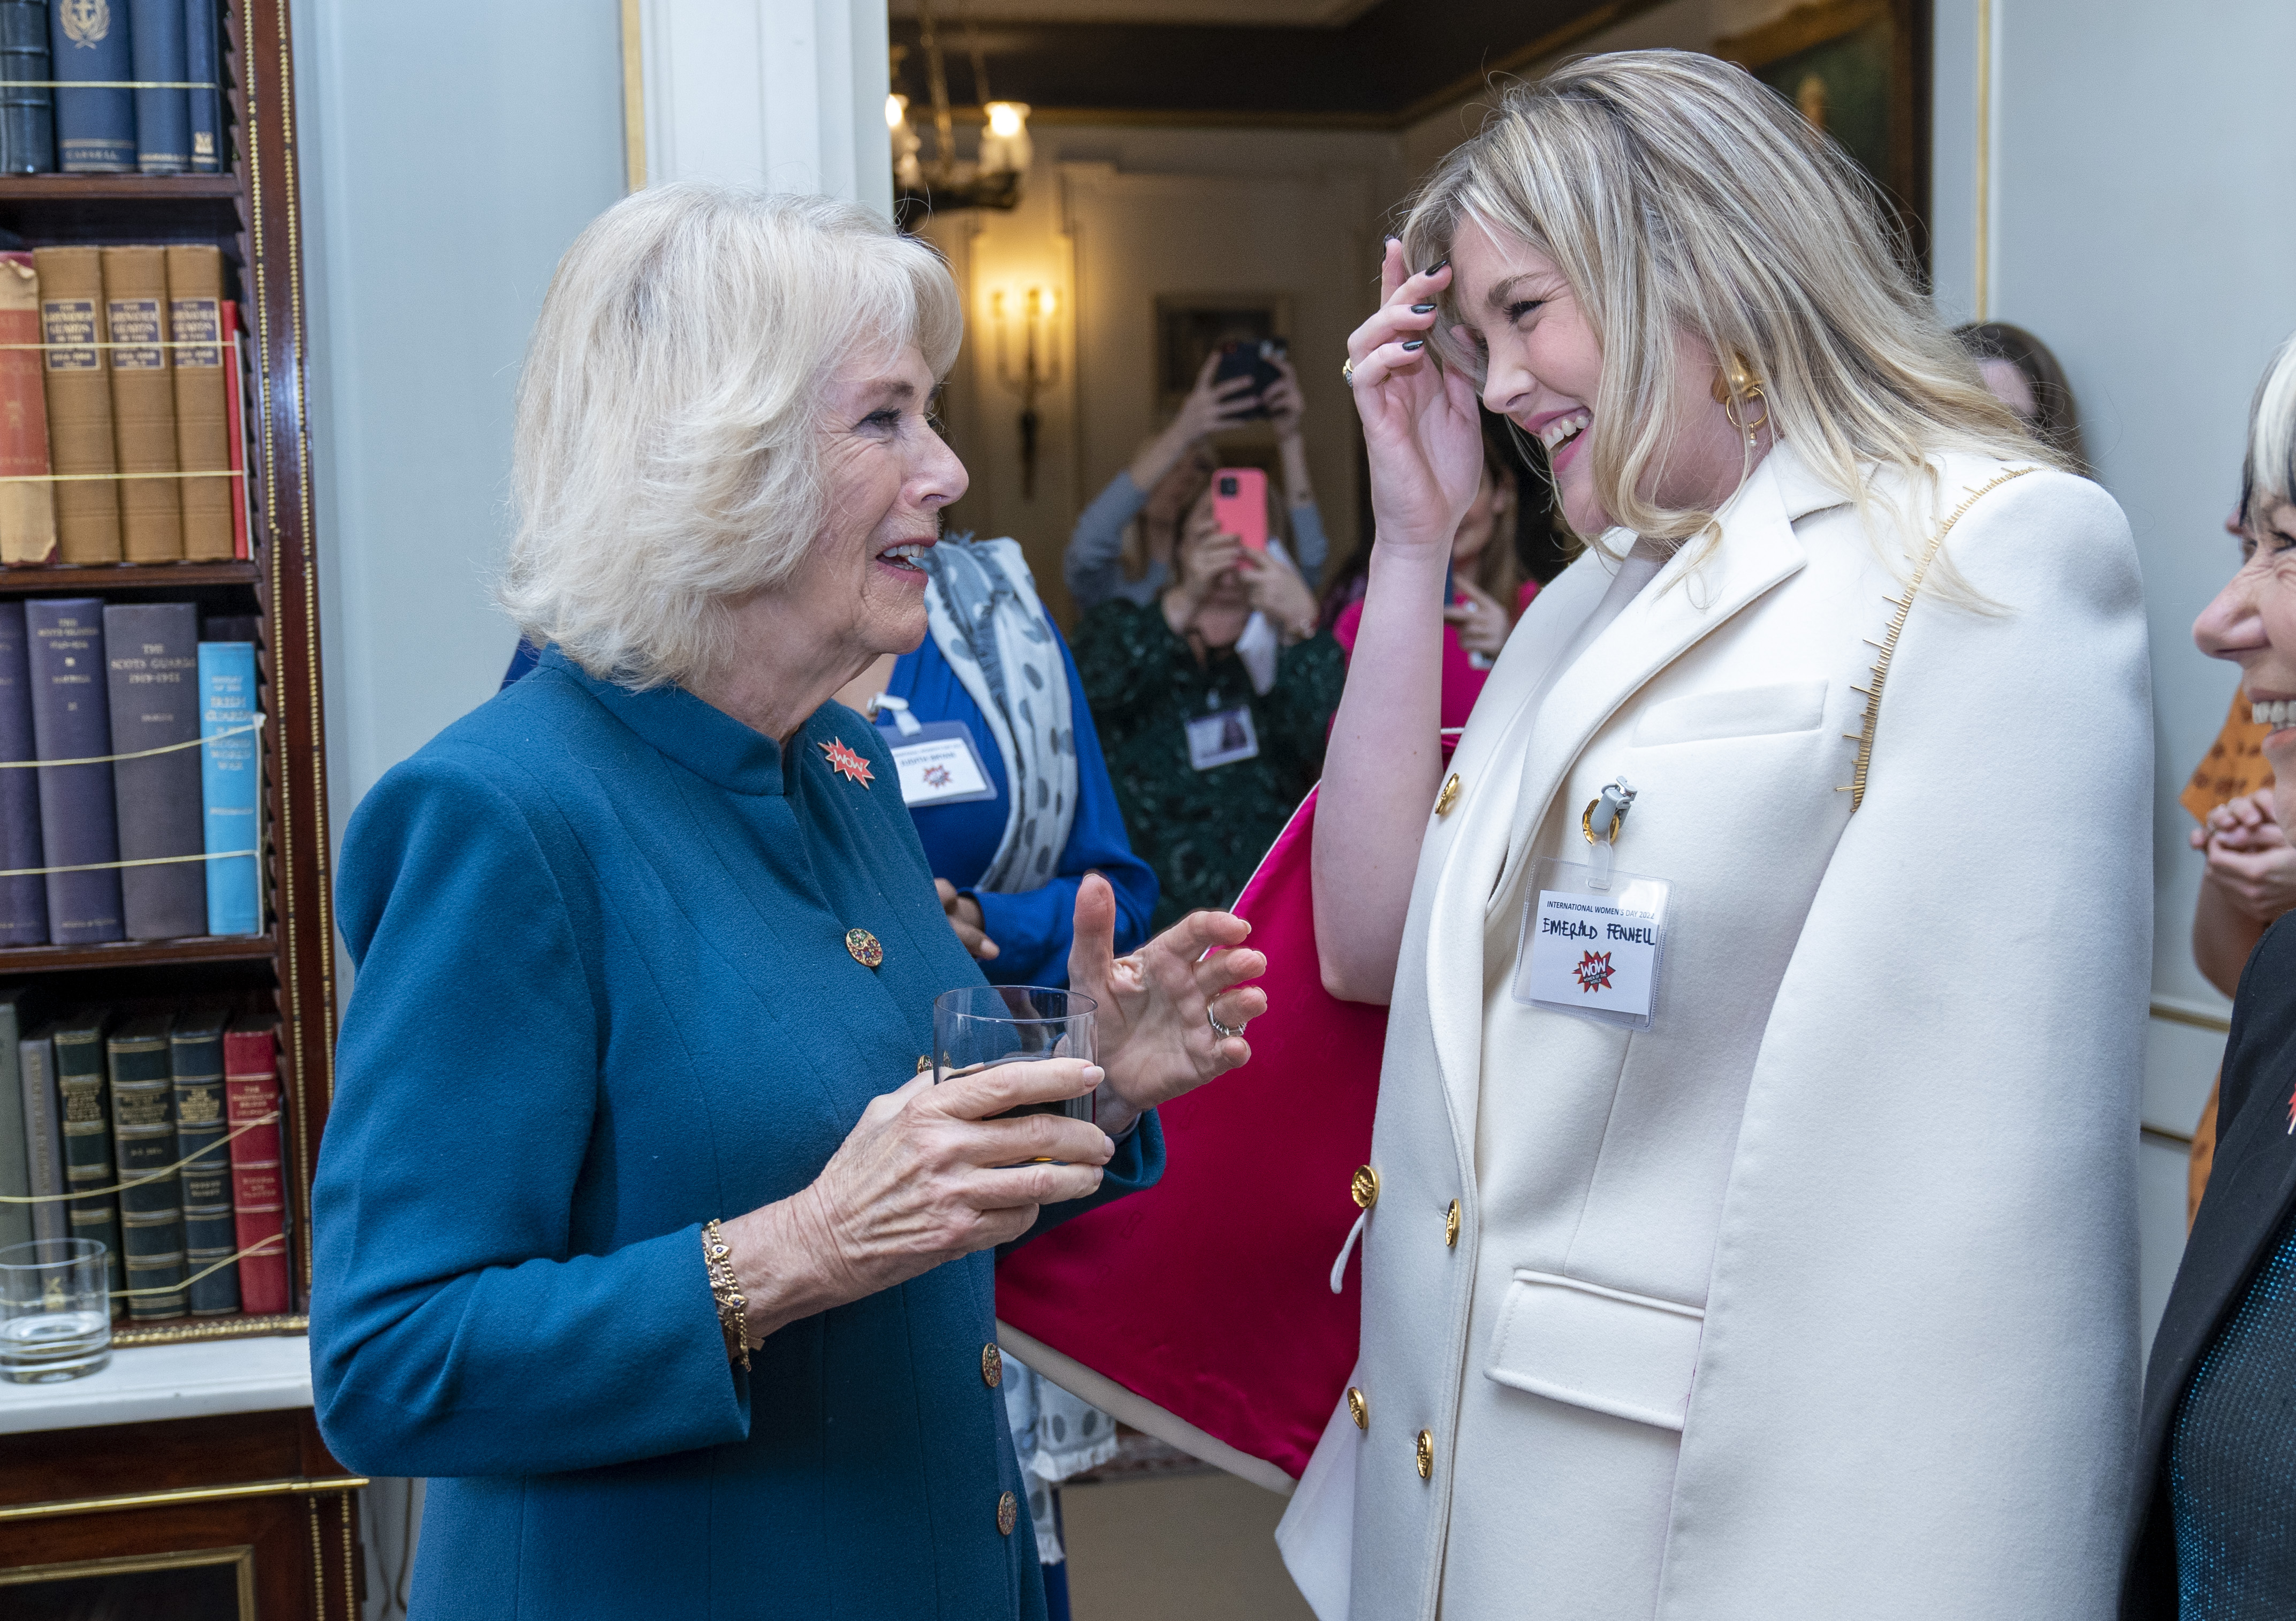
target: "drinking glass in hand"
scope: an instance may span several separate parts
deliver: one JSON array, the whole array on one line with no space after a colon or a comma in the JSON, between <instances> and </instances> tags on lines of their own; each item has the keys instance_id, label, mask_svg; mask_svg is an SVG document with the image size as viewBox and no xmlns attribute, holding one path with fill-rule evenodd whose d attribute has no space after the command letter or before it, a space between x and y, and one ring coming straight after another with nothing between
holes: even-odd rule
<instances>
[{"instance_id":1,"label":"drinking glass in hand","mask_svg":"<svg viewBox=\"0 0 2296 1621\"><path fill-rule=\"evenodd\" d=\"M934 1075L937 1083L998 1065L1062 1058L1096 1062L1095 1024L1097 1003L1093 998L1060 989L1029 986L980 986L944 992L934 1002ZM1051 1114L1081 1121L1094 1118L1093 1096L1089 1093L1069 1099L1018 1106L994 1119L1033 1114Z\"/></svg>"},{"instance_id":2,"label":"drinking glass in hand","mask_svg":"<svg viewBox=\"0 0 2296 1621\"><path fill-rule=\"evenodd\" d=\"M111 1353L111 1314L105 1247L99 1241L82 1238L43 1238L0 1248L0 1375L19 1383L57 1382L93 1373L108 1364Z\"/></svg>"}]
</instances>

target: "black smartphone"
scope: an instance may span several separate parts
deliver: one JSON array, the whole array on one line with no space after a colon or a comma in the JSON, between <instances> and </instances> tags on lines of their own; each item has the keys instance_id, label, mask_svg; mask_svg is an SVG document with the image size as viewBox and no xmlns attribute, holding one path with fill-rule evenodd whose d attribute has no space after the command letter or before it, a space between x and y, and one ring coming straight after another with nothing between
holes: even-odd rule
<instances>
[{"instance_id":1,"label":"black smartphone","mask_svg":"<svg viewBox=\"0 0 2296 1621\"><path fill-rule=\"evenodd\" d=\"M1220 346L1220 359L1213 375L1214 388L1238 378L1250 377L1253 381L1254 405L1242 414L1246 418L1267 418L1268 412L1257 398L1283 378L1274 363L1276 358L1288 357L1288 341L1279 337L1256 341L1232 341Z\"/></svg>"}]
</instances>

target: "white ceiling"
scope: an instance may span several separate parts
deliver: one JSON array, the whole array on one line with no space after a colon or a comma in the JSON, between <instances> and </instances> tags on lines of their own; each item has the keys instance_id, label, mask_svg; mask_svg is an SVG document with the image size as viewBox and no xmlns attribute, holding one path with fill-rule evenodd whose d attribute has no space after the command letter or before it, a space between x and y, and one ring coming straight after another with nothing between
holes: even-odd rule
<instances>
[{"instance_id":1,"label":"white ceiling","mask_svg":"<svg viewBox=\"0 0 2296 1621\"><path fill-rule=\"evenodd\" d=\"M971 8L978 21L1131 23L1161 25L1202 24L1206 25L1341 27L1370 6L1374 0L975 0ZM968 8L961 0L934 0L935 21L945 27L962 21ZM916 15L916 0L889 0L890 14L906 18Z\"/></svg>"}]
</instances>

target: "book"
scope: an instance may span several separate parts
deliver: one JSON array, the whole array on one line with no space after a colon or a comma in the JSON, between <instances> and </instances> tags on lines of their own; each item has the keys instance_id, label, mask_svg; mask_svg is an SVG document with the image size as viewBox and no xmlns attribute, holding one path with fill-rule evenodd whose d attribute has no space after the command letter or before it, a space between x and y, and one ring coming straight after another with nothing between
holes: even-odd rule
<instances>
[{"instance_id":1,"label":"book","mask_svg":"<svg viewBox=\"0 0 2296 1621\"><path fill-rule=\"evenodd\" d=\"M18 1042L20 1093L20 1107L24 1121L30 1194L45 1201L31 1207L34 1235L42 1239L61 1239L70 1236L67 1206L59 1200L68 1190L61 1125L60 1100L55 1086L54 1057L51 1030L42 1027Z\"/></svg>"},{"instance_id":2,"label":"book","mask_svg":"<svg viewBox=\"0 0 2296 1621\"><path fill-rule=\"evenodd\" d=\"M223 170L222 50L217 0L184 0L186 78L195 86L188 92L191 169L196 173L217 173Z\"/></svg>"},{"instance_id":3,"label":"book","mask_svg":"<svg viewBox=\"0 0 2296 1621\"><path fill-rule=\"evenodd\" d=\"M53 347L45 350L44 381L53 472L75 479L53 486L60 561L68 564L116 563L122 557L119 485L108 476L117 473L110 372L101 345L108 341L99 248L61 247L33 251L40 293L42 341Z\"/></svg>"},{"instance_id":4,"label":"book","mask_svg":"<svg viewBox=\"0 0 2296 1621\"><path fill-rule=\"evenodd\" d=\"M225 1315L239 1310L231 1163L224 1140L226 1136L223 1040L228 1015L221 1008L192 1008L177 1017L170 1035L170 1065L184 1228L188 1304L193 1316Z\"/></svg>"},{"instance_id":5,"label":"book","mask_svg":"<svg viewBox=\"0 0 2296 1621\"><path fill-rule=\"evenodd\" d=\"M103 610L111 754L119 860L123 934L129 940L160 940L208 933L203 830L200 662L196 605L187 603L108 604Z\"/></svg>"},{"instance_id":6,"label":"book","mask_svg":"<svg viewBox=\"0 0 2296 1621\"><path fill-rule=\"evenodd\" d=\"M90 944L123 939L110 722L101 601L84 598L33 599L24 604L36 747L40 761L73 763L43 764L37 769L50 939L56 945Z\"/></svg>"},{"instance_id":7,"label":"book","mask_svg":"<svg viewBox=\"0 0 2296 1621\"><path fill-rule=\"evenodd\" d=\"M182 0L124 0L128 12L130 52L134 78L147 86L135 89L136 169L148 176L187 173L191 165L190 111L187 90L182 87L187 79L185 15ZM103 0L107 5L121 4L121 0Z\"/></svg>"},{"instance_id":8,"label":"book","mask_svg":"<svg viewBox=\"0 0 2296 1621\"><path fill-rule=\"evenodd\" d=\"M43 945L48 941L45 879L31 870L43 867L37 772L20 764L36 759L29 672L25 643L25 613L21 601L0 603L0 870L24 875L0 878L0 946Z\"/></svg>"},{"instance_id":9,"label":"book","mask_svg":"<svg viewBox=\"0 0 2296 1621\"><path fill-rule=\"evenodd\" d=\"M238 309L234 300L225 300L222 307L223 331L228 356L226 425L231 477L234 558L244 560L251 556L250 542L252 523L247 465Z\"/></svg>"},{"instance_id":10,"label":"book","mask_svg":"<svg viewBox=\"0 0 2296 1621\"><path fill-rule=\"evenodd\" d=\"M20 1034L20 1009L28 993L23 988L0 989L0 1100L7 1106L0 1108L0 1194L19 1201L31 1197L30 1152L26 1113L21 1107ZM34 1238L33 1206L28 1203L0 1202L0 1247L29 1242Z\"/></svg>"},{"instance_id":11,"label":"book","mask_svg":"<svg viewBox=\"0 0 2296 1621\"><path fill-rule=\"evenodd\" d=\"M135 93L124 88L62 87L83 82L110 86L126 84L135 77L126 5L105 0L55 0L49 10L53 78L60 84L53 99L59 167L65 172L129 173L137 167Z\"/></svg>"},{"instance_id":12,"label":"book","mask_svg":"<svg viewBox=\"0 0 2296 1621\"><path fill-rule=\"evenodd\" d=\"M37 347L42 341L37 276L32 253L0 251L0 475L34 480L28 482L0 482L0 564L44 564L54 561L56 539L53 485L45 481L50 466L43 372Z\"/></svg>"},{"instance_id":13,"label":"book","mask_svg":"<svg viewBox=\"0 0 2296 1621\"><path fill-rule=\"evenodd\" d=\"M69 1201L69 1236L99 1241L106 1247L110 1288L116 1294L127 1288L115 1185L104 1043L110 1018L100 1009L86 1009L57 1023L49 1033L53 1042L67 1191L90 1190Z\"/></svg>"},{"instance_id":14,"label":"book","mask_svg":"<svg viewBox=\"0 0 2296 1621\"><path fill-rule=\"evenodd\" d=\"M211 244L169 244L165 251L170 329L174 336L174 396L178 466L185 473L228 473L231 465L227 415L233 392L226 370L222 326L222 260L219 250ZM226 475L180 480L184 557L198 560L228 559L235 554L232 512L236 481Z\"/></svg>"},{"instance_id":15,"label":"book","mask_svg":"<svg viewBox=\"0 0 2296 1621\"><path fill-rule=\"evenodd\" d=\"M171 1017L163 1014L136 1017L112 1029L106 1042L120 1223L129 1318L141 1321L181 1316L186 1312L184 1238L169 1054Z\"/></svg>"},{"instance_id":16,"label":"book","mask_svg":"<svg viewBox=\"0 0 2296 1621\"><path fill-rule=\"evenodd\" d=\"M0 78L10 82L0 92L0 173L20 174L48 172L55 168L51 80L48 7L44 0L0 0Z\"/></svg>"},{"instance_id":17,"label":"book","mask_svg":"<svg viewBox=\"0 0 2296 1621\"><path fill-rule=\"evenodd\" d=\"M250 852L205 862L206 933L215 935L254 934L263 931L259 885L260 814L260 765L258 734L251 729L257 713L258 678L255 646L251 641L203 641L198 647L201 789L205 850L212 859L226 852Z\"/></svg>"},{"instance_id":18,"label":"book","mask_svg":"<svg viewBox=\"0 0 2296 1621\"><path fill-rule=\"evenodd\" d=\"M166 250L158 246L118 246L101 249L101 271L111 341L111 407L119 471L124 474L177 473L174 371L168 337ZM130 563L177 560L184 555L180 506L180 479L170 477L122 480L119 498L124 555Z\"/></svg>"},{"instance_id":19,"label":"book","mask_svg":"<svg viewBox=\"0 0 2296 1621\"><path fill-rule=\"evenodd\" d=\"M278 1080L275 1027L264 1021L238 1021L225 1034L226 1094L229 1126L232 1130L272 1117L232 1139L230 1148L242 1310L257 1315L290 1311L289 1263L284 1233L285 1203L282 1163L281 1092Z\"/></svg>"}]
</instances>

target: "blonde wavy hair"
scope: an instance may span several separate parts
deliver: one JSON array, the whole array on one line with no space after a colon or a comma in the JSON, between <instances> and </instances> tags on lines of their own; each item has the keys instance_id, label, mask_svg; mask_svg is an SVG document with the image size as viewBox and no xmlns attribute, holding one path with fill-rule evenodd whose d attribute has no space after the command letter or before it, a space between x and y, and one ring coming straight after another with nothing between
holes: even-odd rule
<instances>
[{"instance_id":1,"label":"blonde wavy hair","mask_svg":"<svg viewBox=\"0 0 2296 1621\"><path fill-rule=\"evenodd\" d=\"M636 687L690 682L716 670L726 654L728 603L787 580L824 525L825 499L818 452L824 388L847 363L916 345L937 377L953 363L963 332L962 303L938 252L852 202L685 181L638 192L592 221L562 259L541 309L518 388L513 479L518 525L497 597L535 646L554 644L588 672Z\"/></svg>"},{"instance_id":2,"label":"blonde wavy hair","mask_svg":"<svg viewBox=\"0 0 2296 1621\"><path fill-rule=\"evenodd\" d=\"M1668 409L1677 385L1676 332L1695 334L1718 357L1735 354L1761 384L1771 421L1820 478L1865 506L1874 466L1898 469L1914 489L1927 485L1931 457L1955 449L2061 465L1984 387L1972 358L1942 325L1903 262L1879 192L1844 152L1745 70L1703 54L1660 49L1592 56L1507 93L1478 134L1440 163L1411 203L1403 237L1410 265L1437 264L1467 222L1527 243L1556 262L1603 344L1600 400L1589 448L1595 490L1612 521L1653 539L1681 540L1707 530L1712 512L1669 508L1645 496L1674 437ZM1461 317L1447 291L1432 340L1440 358L1481 381L1483 362L1449 333Z\"/></svg>"}]
</instances>

